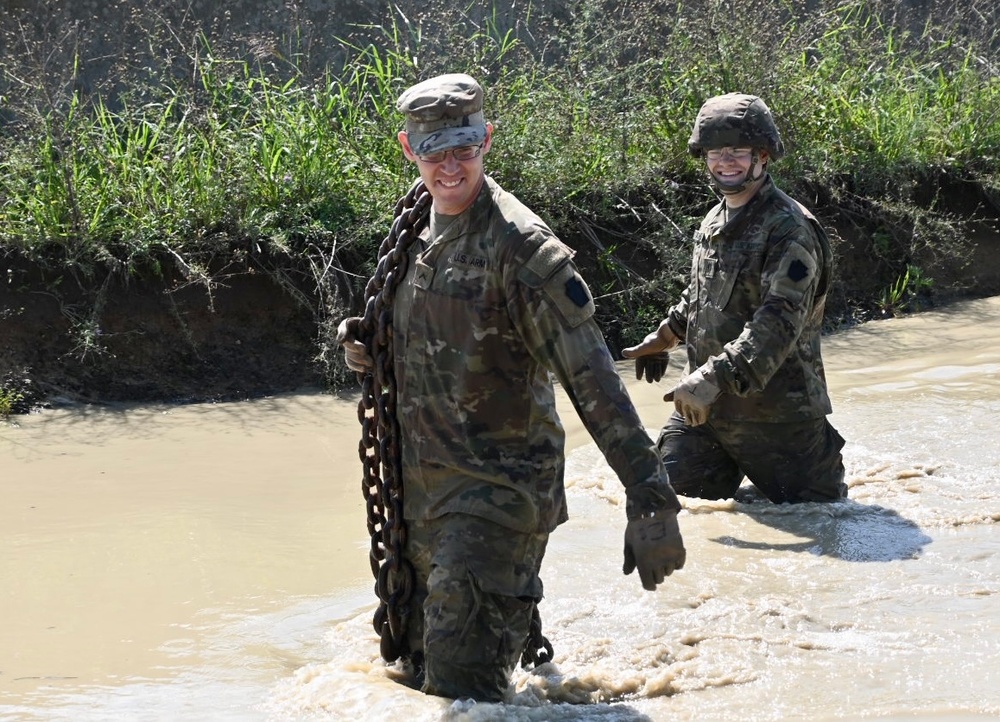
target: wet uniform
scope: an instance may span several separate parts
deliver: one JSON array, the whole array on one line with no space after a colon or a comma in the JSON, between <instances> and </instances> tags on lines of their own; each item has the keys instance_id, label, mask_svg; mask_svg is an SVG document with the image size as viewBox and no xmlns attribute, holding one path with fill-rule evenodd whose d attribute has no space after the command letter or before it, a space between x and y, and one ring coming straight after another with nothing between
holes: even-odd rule
<instances>
[{"instance_id":1,"label":"wet uniform","mask_svg":"<svg viewBox=\"0 0 1000 722\"><path fill-rule=\"evenodd\" d=\"M619 377L594 316L594 302L572 261L572 252L529 210L487 176L473 205L457 217L432 214L431 223L411 249L406 275L396 294L393 323L398 416L401 422L404 513L409 529L407 557L415 564L417 583L408 621L410 649L427 654L425 691L448 696L451 689L480 690L479 699L499 699L523 647L533 606L543 595L538 574L549 532L568 518L564 488L564 432L557 415L553 375L558 379L607 461L629 492L630 514L680 506L668 482L664 468ZM498 649L496 660L481 658L483 649Z\"/></svg>"},{"instance_id":2,"label":"wet uniform","mask_svg":"<svg viewBox=\"0 0 1000 722\"><path fill-rule=\"evenodd\" d=\"M732 498L744 475L772 501L830 501L846 496L841 450L845 442L825 417L832 411L820 351L820 333L833 259L825 232L809 211L776 187L770 178L737 214L729 218L723 201L707 215L696 235L690 284L667 316L669 328L687 344L687 374L701 367L711 370L722 392L712 407L707 425L690 427L674 413L662 430L657 443L676 492L683 495L710 498Z\"/></svg>"}]
</instances>

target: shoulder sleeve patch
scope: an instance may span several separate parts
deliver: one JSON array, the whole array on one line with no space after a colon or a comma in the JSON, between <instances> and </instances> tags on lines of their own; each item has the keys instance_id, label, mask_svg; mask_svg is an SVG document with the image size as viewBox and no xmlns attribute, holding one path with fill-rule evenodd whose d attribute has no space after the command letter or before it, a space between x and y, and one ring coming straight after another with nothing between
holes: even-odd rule
<instances>
[{"instance_id":1,"label":"shoulder sleeve patch","mask_svg":"<svg viewBox=\"0 0 1000 722\"><path fill-rule=\"evenodd\" d=\"M815 291L817 260L807 249L797 243L792 243L782 257L772 279L770 292L786 300L795 305L802 303L808 292L811 296Z\"/></svg>"},{"instance_id":2,"label":"shoulder sleeve patch","mask_svg":"<svg viewBox=\"0 0 1000 722\"><path fill-rule=\"evenodd\" d=\"M807 277L809 273L808 267L799 259L795 259L789 266L788 272L788 276L792 281L797 283Z\"/></svg>"},{"instance_id":3,"label":"shoulder sleeve patch","mask_svg":"<svg viewBox=\"0 0 1000 722\"><path fill-rule=\"evenodd\" d=\"M567 297L580 308L584 307L591 301L588 289L579 276L574 275L573 277L566 281L565 286Z\"/></svg>"},{"instance_id":4,"label":"shoulder sleeve patch","mask_svg":"<svg viewBox=\"0 0 1000 722\"><path fill-rule=\"evenodd\" d=\"M595 305L587 285L572 264L566 263L545 283L542 289L550 304L557 312L564 324L571 328L575 328L591 317L595 311Z\"/></svg>"}]
</instances>

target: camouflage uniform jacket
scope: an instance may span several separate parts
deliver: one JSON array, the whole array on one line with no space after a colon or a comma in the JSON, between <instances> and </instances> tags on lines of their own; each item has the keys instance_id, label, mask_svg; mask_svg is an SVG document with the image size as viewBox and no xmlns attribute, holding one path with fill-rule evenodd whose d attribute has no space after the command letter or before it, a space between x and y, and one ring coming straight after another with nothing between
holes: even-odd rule
<instances>
[{"instance_id":1,"label":"camouflage uniform jacket","mask_svg":"<svg viewBox=\"0 0 1000 722\"><path fill-rule=\"evenodd\" d=\"M652 487L662 505L680 508L661 463L615 368L604 339L593 318L594 301L572 262L572 253L536 215L487 177L474 204L432 239L427 228L411 248L407 272L396 294L393 318L394 365L397 387L397 414L401 428L405 518L431 519L453 511L476 515L521 532L549 532L568 518L564 489L564 432L558 416L551 372L559 379L583 422L625 487Z\"/></svg>"},{"instance_id":2,"label":"camouflage uniform jacket","mask_svg":"<svg viewBox=\"0 0 1000 722\"><path fill-rule=\"evenodd\" d=\"M736 217L724 223L724 202L709 212L696 234L691 279L679 302L667 313L668 325L687 344L688 372L700 367L713 374L722 394L712 407L712 419L786 422L821 417L831 412L819 342L826 295L832 271L832 256L826 233L808 210L777 188L770 177Z\"/></svg>"}]
</instances>

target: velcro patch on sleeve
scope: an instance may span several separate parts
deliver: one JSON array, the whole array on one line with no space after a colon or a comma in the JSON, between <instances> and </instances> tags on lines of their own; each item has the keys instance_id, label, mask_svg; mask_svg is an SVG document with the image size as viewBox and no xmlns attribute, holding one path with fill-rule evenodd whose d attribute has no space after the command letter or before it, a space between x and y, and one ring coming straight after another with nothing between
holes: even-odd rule
<instances>
[{"instance_id":1,"label":"velcro patch on sleeve","mask_svg":"<svg viewBox=\"0 0 1000 722\"><path fill-rule=\"evenodd\" d=\"M800 304L808 291L815 283L817 268L817 260L802 246L794 242L788 249L781 260L771 286L771 292L795 305Z\"/></svg>"},{"instance_id":2,"label":"velcro patch on sleeve","mask_svg":"<svg viewBox=\"0 0 1000 722\"><path fill-rule=\"evenodd\" d=\"M565 264L543 287L544 292L567 326L575 328L594 315L595 307L591 293L583 279L571 264Z\"/></svg>"},{"instance_id":3,"label":"velcro patch on sleeve","mask_svg":"<svg viewBox=\"0 0 1000 722\"><path fill-rule=\"evenodd\" d=\"M556 238L549 238L541 244L522 266L519 273L520 280L530 287L536 288L540 286L548 279L562 266L568 263L572 257L572 250Z\"/></svg>"},{"instance_id":4,"label":"velcro patch on sleeve","mask_svg":"<svg viewBox=\"0 0 1000 722\"><path fill-rule=\"evenodd\" d=\"M789 265L788 276L792 281L798 283L807 277L809 273L808 267L800 259L796 259Z\"/></svg>"},{"instance_id":5,"label":"velcro patch on sleeve","mask_svg":"<svg viewBox=\"0 0 1000 722\"><path fill-rule=\"evenodd\" d=\"M588 289L579 276L576 275L565 282L566 296L579 307L585 307L591 300Z\"/></svg>"}]
</instances>

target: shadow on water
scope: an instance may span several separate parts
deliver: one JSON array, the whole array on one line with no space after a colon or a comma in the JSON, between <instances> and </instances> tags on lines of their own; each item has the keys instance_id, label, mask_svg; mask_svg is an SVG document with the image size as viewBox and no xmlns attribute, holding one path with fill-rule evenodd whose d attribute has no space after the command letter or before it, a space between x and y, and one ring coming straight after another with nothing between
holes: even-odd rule
<instances>
[{"instance_id":1,"label":"shadow on water","mask_svg":"<svg viewBox=\"0 0 1000 722\"><path fill-rule=\"evenodd\" d=\"M883 562L914 559L920 556L925 546L933 541L916 523L902 516L894 510L878 505L866 505L850 499L827 504L773 504L753 494L744 494L742 488L737 498L736 510L744 512L758 522L780 531L804 539L799 542L760 542L740 539L730 536L719 537L712 540L735 548L779 551L802 552L856 562Z\"/></svg>"},{"instance_id":2,"label":"shadow on water","mask_svg":"<svg viewBox=\"0 0 1000 722\"><path fill-rule=\"evenodd\" d=\"M505 705L465 705L460 702L453 705L441 718L441 722L575 722L579 721L592 722L654 722L653 718L627 705L558 703L539 707L525 707Z\"/></svg>"}]
</instances>

